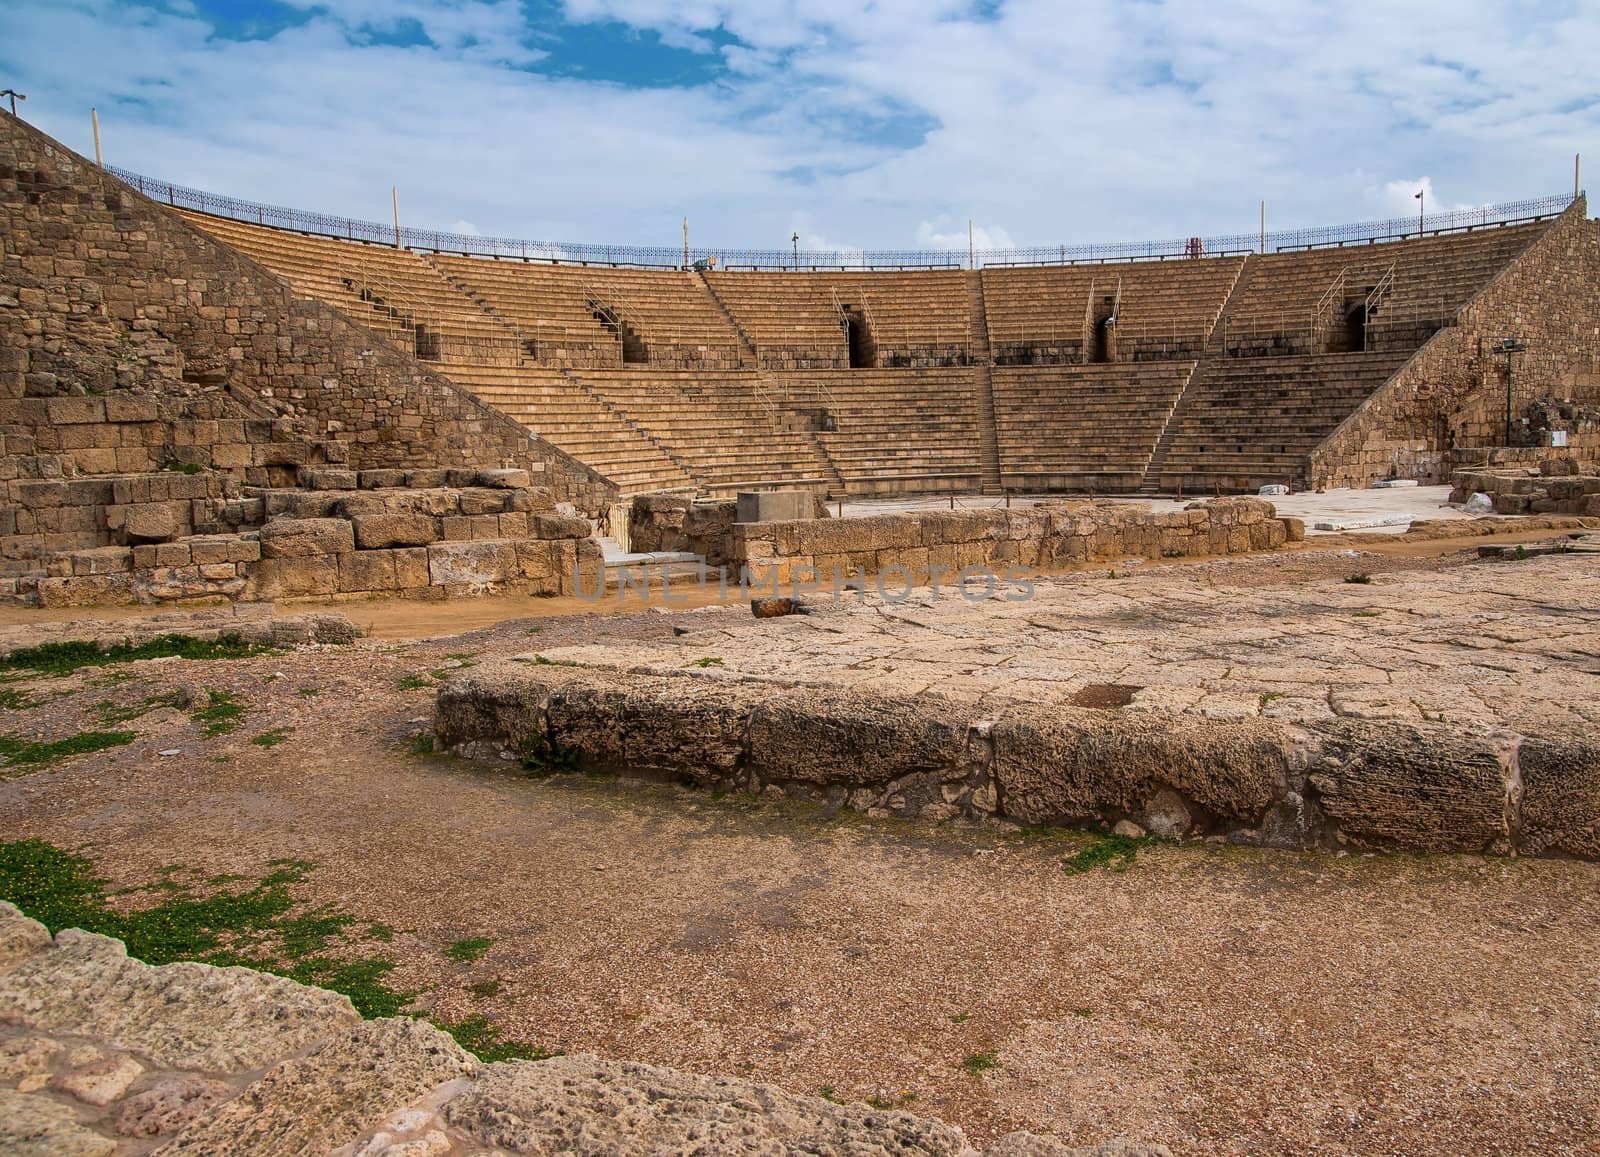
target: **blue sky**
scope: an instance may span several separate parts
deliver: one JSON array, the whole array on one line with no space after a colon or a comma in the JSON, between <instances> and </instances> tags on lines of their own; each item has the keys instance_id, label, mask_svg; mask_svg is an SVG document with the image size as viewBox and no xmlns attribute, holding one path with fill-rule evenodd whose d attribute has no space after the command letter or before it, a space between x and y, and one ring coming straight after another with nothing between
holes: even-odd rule
<instances>
[{"instance_id":1,"label":"blue sky","mask_svg":"<svg viewBox=\"0 0 1600 1157\"><path fill-rule=\"evenodd\" d=\"M140 172L250 199L382 220L395 183L408 225L555 240L673 244L686 214L695 244L781 248L796 231L806 247L964 247L969 216L982 244L1038 244L1252 232L1262 197L1273 228L1409 214L1420 186L1439 209L1567 190L1575 151L1600 159L1600 0L1412 0L1403 6L1366 0L1330 4L1285 0L289 0L10 0L0 12L0 84L27 92L26 118L89 153L88 107L99 107L108 161Z\"/></svg>"}]
</instances>

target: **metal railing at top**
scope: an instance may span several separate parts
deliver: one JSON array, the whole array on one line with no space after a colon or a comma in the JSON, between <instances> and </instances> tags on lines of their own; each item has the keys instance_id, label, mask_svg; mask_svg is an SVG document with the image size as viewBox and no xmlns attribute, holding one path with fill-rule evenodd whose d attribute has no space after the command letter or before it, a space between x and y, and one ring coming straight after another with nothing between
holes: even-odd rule
<instances>
[{"instance_id":1,"label":"metal railing at top","mask_svg":"<svg viewBox=\"0 0 1600 1157\"><path fill-rule=\"evenodd\" d=\"M1403 218L1270 232L1265 235L1265 252L1338 246L1482 229L1489 226L1531 222L1560 214L1575 198L1564 194L1428 215L1425 219ZM408 249L544 263L683 269L685 252L681 246L635 246L496 238L403 227L399 228L399 245ZM396 246L396 229L391 225L246 201L186 187L107 165L106 171L150 197L173 206L292 231L387 246ZM1260 234L1236 234L1186 239L981 249L970 254L970 262L979 267L1037 266L1173 260L1194 257L1196 239L1205 257L1263 252ZM968 267L969 253L958 250L776 250L693 248L688 251L689 263L715 258L718 269L793 271L956 269Z\"/></svg>"}]
</instances>

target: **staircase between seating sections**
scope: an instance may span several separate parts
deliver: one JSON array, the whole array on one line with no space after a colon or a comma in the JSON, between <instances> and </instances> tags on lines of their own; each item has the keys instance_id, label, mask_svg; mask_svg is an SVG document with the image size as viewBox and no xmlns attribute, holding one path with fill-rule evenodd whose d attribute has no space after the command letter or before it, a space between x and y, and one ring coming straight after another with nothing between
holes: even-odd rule
<instances>
[{"instance_id":1,"label":"staircase between seating sections","mask_svg":"<svg viewBox=\"0 0 1600 1157\"><path fill-rule=\"evenodd\" d=\"M710 298L737 336L750 357L752 366L759 367L760 363L758 348L756 344L731 311L718 291L710 283L702 269L692 269L689 275Z\"/></svg>"},{"instance_id":2,"label":"staircase between seating sections","mask_svg":"<svg viewBox=\"0 0 1600 1157\"><path fill-rule=\"evenodd\" d=\"M1160 477L1178 428L1174 420L1183 408L1191 387L1209 357L1225 355L1220 344L1226 329L1226 320L1233 304L1246 282L1246 272L1250 266L1250 258L1246 257L1238 266L1228 292L1213 318L1211 327L1202 345L1202 351L1185 384L1168 411L1159 436L1147 461L1139 490L1139 494L1152 496L1160 493Z\"/></svg>"},{"instance_id":3,"label":"staircase between seating sections","mask_svg":"<svg viewBox=\"0 0 1600 1157\"><path fill-rule=\"evenodd\" d=\"M1003 492L992 378L992 357L988 333L987 318L981 274L974 270L966 274L971 303L970 310L971 325L968 341L968 361L974 372L974 382L980 438L981 492L986 495L999 495Z\"/></svg>"}]
</instances>

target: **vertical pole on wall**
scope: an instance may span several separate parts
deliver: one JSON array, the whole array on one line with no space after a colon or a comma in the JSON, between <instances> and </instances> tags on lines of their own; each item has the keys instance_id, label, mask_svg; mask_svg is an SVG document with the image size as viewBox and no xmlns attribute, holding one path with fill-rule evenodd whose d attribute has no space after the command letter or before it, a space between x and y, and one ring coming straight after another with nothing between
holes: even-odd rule
<instances>
[{"instance_id":1,"label":"vertical pole on wall","mask_svg":"<svg viewBox=\"0 0 1600 1157\"><path fill-rule=\"evenodd\" d=\"M398 211L398 205L397 186L392 186L391 190L392 198L393 221L395 241L395 246L397 249L401 248L401 235Z\"/></svg>"},{"instance_id":2,"label":"vertical pole on wall","mask_svg":"<svg viewBox=\"0 0 1600 1157\"><path fill-rule=\"evenodd\" d=\"M687 224L687 219L685 216L682 220L683 248L683 262L685 270L690 267L688 235Z\"/></svg>"},{"instance_id":3,"label":"vertical pole on wall","mask_svg":"<svg viewBox=\"0 0 1600 1157\"><path fill-rule=\"evenodd\" d=\"M973 221L969 217L969 269L975 269L975 259Z\"/></svg>"},{"instance_id":4,"label":"vertical pole on wall","mask_svg":"<svg viewBox=\"0 0 1600 1157\"><path fill-rule=\"evenodd\" d=\"M92 107L91 115L96 161L98 167L104 169L97 109Z\"/></svg>"},{"instance_id":5,"label":"vertical pole on wall","mask_svg":"<svg viewBox=\"0 0 1600 1157\"><path fill-rule=\"evenodd\" d=\"M1575 154L1574 165L1574 201L1578 198L1581 192L1581 154Z\"/></svg>"},{"instance_id":6,"label":"vertical pole on wall","mask_svg":"<svg viewBox=\"0 0 1600 1157\"><path fill-rule=\"evenodd\" d=\"M1265 228L1265 202L1264 199L1260 202L1260 252L1264 255L1266 251Z\"/></svg>"}]
</instances>

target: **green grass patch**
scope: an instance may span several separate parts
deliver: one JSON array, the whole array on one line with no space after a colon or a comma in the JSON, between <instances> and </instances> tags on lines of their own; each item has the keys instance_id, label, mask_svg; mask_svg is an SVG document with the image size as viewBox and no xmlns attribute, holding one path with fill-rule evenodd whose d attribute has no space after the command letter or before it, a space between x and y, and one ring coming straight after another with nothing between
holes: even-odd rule
<instances>
[{"instance_id":1,"label":"green grass patch","mask_svg":"<svg viewBox=\"0 0 1600 1157\"><path fill-rule=\"evenodd\" d=\"M407 691L420 689L431 685L428 679L418 674L413 673L401 677L396 684L398 690Z\"/></svg>"},{"instance_id":2,"label":"green grass patch","mask_svg":"<svg viewBox=\"0 0 1600 1157\"><path fill-rule=\"evenodd\" d=\"M211 641L178 634L161 635L138 644L122 643L103 649L93 641L54 642L16 651L0 659L0 671L28 671L43 675L63 677L82 667L106 666L149 659L173 657L194 660L223 660L244 658L270 653L272 648L245 641L239 634L229 633Z\"/></svg>"},{"instance_id":3,"label":"green grass patch","mask_svg":"<svg viewBox=\"0 0 1600 1157\"><path fill-rule=\"evenodd\" d=\"M15 711L26 710L36 705L36 701L25 691L13 688L0 688L0 710L11 710Z\"/></svg>"},{"instance_id":4,"label":"green grass patch","mask_svg":"<svg viewBox=\"0 0 1600 1157\"><path fill-rule=\"evenodd\" d=\"M262 732L250 738L249 742L254 745L269 749L287 741L290 733L280 727Z\"/></svg>"},{"instance_id":5,"label":"green grass patch","mask_svg":"<svg viewBox=\"0 0 1600 1157\"><path fill-rule=\"evenodd\" d=\"M128 744L137 738L137 732L119 731L87 731L56 741L36 741L22 740L9 736L0 736L0 758L7 767L42 767L73 756L101 751Z\"/></svg>"},{"instance_id":6,"label":"green grass patch","mask_svg":"<svg viewBox=\"0 0 1600 1157\"><path fill-rule=\"evenodd\" d=\"M422 756L430 756L435 754L435 738L431 733L419 732L411 737L407 745L410 752L415 755Z\"/></svg>"},{"instance_id":7,"label":"green grass patch","mask_svg":"<svg viewBox=\"0 0 1600 1157\"><path fill-rule=\"evenodd\" d=\"M484 937L458 939L444 949L444 956L459 963L470 964L482 959L493 945L492 939Z\"/></svg>"},{"instance_id":8,"label":"green grass patch","mask_svg":"<svg viewBox=\"0 0 1600 1157\"><path fill-rule=\"evenodd\" d=\"M1094 837L1094 842L1074 854L1063 859L1062 867L1070 875L1082 874L1102 867L1117 872L1134 865L1139 850L1159 842L1151 837L1133 838L1112 833Z\"/></svg>"},{"instance_id":9,"label":"green grass patch","mask_svg":"<svg viewBox=\"0 0 1600 1157\"><path fill-rule=\"evenodd\" d=\"M501 994L503 985L497 980L488 980L474 983L468 986L468 991L477 998L492 998Z\"/></svg>"},{"instance_id":10,"label":"green grass patch","mask_svg":"<svg viewBox=\"0 0 1600 1157\"><path fill-rule=\"evenodd\" d=\"M315 697L320 694L320 689L316 687L305 686L297 689L297 694L303 698L310 698Z\"/></svg>"},{"instance_id":11,"label":"green grass patch","mask_svg":"<svg viewBox=\"0 0 1600 1157\"><path fill-rule=\"evenodd\" d=\"M200 734L202 738L210 738L230 733L236 728L238 721L245 714L245 708L231 692L207 691L207 703L193 713L194 720L201 725Z\"/></svg>"},{"instance_id":12,"label":"green grass patch","mask_svg":"<svg viewBox=\"0 0 1600 1157\"><path fill-rule=\"evenodd\" d=\"M351 954L343 942L356 920L330 905L308 907L296 901L293 890L315 866L302 861L273 861L267 874L252 885L230 889L225 885L245 882L230 876L215 876L196 884L177 866L164 869L156 883L124 894L151 893L157 902L126 913L110 906L106 882L88 858L35 839L0 843L0 896L55 933L70 926L123 940L130 955L156 966L183 960L250 967L345 994L364 1018L405 1015L417 994L392 987L388 979L396 964L386 956ZM550 1052L523 1042L505 1040L499 1029L475 1012L456 1023L433 1022L484 1060L548 1059ZM394 929L369 923L356 934L386 941Z\"/></svg>"},{"instance_id":13,"label":"green grass patch","mask_svg":"<svg viewBox=\"0 0 1600 1157\"><path fill-rule=\"evenodd\" d=\"M539 778L576 771L581 757L580 749L550 743L543 735L529 736L519 752L521 767L529 776Z\"/></svg>"},{"instance_id":14,"label":"green grass patch","mask_svg":"<svg viewBox=\"0 0 1600 1157\"><path fill-rule=\"evenodd\" d=\"M703 669L715 666L722 666L724 661L721 657L709 656L711 657L705 657L683 664L684 668L695 667Z\"/></svg>"},{"instance_id":15,"label":"green grass patch","mask_svg":"<svg viewBox=\"0 0 1600 1157\"><path fill-rule=\"evenodd\" d=\"M970 1019L973 1014L969 1011L956 1014L950 1016L951 1022L957 1024L963 1023Z\"/></svg>"},{"instance_id":16,"label":"green grass patch","mask_svg":"<svg viewBox=\"0 0 1600 1157\"><path fill-rule=\"evenodd\" d=\"M487 1063L515 1060L539 1061L549 1059L558 1054L529 1043L504 1039L500 1028L479 1013L472 1013L458 1022L434 1021L436 1025L452 1036L463 1047Z\"/></svg>"},{"instance_id":17,"label":"green grass patch","mask_svg":"<svg viewBox=\"0 0 1600 1157\"><path fill-rule=\"evenodd\" d=\"M998 1054L992 1051L972 1054L965 1059L959 1066L961 1070L976 1078L998 1066Z\"/></svg>"}]
</instances>

